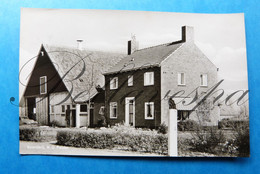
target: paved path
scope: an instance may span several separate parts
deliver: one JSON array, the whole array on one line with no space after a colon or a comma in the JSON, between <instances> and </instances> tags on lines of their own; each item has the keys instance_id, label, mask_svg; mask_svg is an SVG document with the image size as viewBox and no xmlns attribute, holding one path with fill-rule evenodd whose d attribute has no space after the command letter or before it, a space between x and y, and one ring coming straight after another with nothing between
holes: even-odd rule
<instances>
[{"instance_id":1,"label":"paved path","mask_svg":"<svg viewBox=\"0 0 260 174\"><path fill-rule=\"evenodd\" d=\"M56 142L55 141L51 142L38 142L20 141L20 154L24 155L29 154L53 155L60 155L87 156L140 156L145 157L145 156L149 157L158 156L164 157L160 155L159 154L143 153L126 151L116 150L102 149L82 148L70 147L57 145L55 144Z\"/></svg>"}]
</instances>

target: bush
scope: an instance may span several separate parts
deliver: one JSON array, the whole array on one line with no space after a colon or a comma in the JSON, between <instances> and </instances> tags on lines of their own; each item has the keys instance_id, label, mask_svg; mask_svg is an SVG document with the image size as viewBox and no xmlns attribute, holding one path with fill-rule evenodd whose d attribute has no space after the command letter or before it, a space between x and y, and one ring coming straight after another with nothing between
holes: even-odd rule
<instances>
[{"instance_id":1,"label":"bush","mask_svg":"<svg viewBox=\"0 0 260 174\"><path fill-rule=\"evenodd\" d=\"M46 142L51 141L55 141L56 139L56 132L53 131L48 128L30 127L20 127L19 130L19 135L20 140L25 141L32 141L41 142L45 141Z\"/></svg>"},{"instance_id":2,"label":"bush","mask_svg":"<svg viewBox=\"0 0 260 174\"><path fill-rule=\"evenodd\" d=\"M57 136L57 144L60 145L71 146L75 147L94 148L104 149L108 148L109 149L114 147L114 143L113 142L111 133L104 132L98 131L88 132L90 131L58 131Z\"/></svg>"},{"instance_id":3,"label":"bush","mask_svg":"<svg viewBox=\"0 0 260 174\"><path fill-rule=\"evenodd\" d=\"M159 134L155 131L144 131L141 129L136 129L129 127L119 125L114 127L111 129L98 130L76 131L59 131L57 134L57 144L61 145L78 147L106 149L117 148L132 151L147 152L152 153L167 154L168 148L168 139L166 135Z\"/></svg>"},{"instance_id":4,"label":"bush","mask_svg":"<svg viewBox=\"0 0 260 174\"><path fill-rule=\"evenodd\" d=\"M189 144L192 148L194 150L198 152L204 152L208 153L219 154L220 151L221 153L221 149L219 145L222 143L225 143L226 140L224 135L222 131L219 131L213 128L212 127L209 131L197 130L195 134L193 134L193 138L191 139Z\"/></svg>"},{"instance_id":5,"label":"bush","mask_svg":"<svg viewBox=\"0 0 260 174\"><path fill-rule=\"evenodd\" d=\"M245 125L248 125L249 123L249 121L247 120L234 120L224 119L220 121L219 120L218 127L220 129L236 129L241 127Z\"/></svg>"},{"instance_id":6,"label":"bush","mask_svg":"<svg viewBox=\"0 0 260 174\"><path fill-rule=\"evenodd\" d=\"M190 120L185 120L187 121L182 121L178 122L178 130L181 131L193 131L198 130L200 126L199 125L196 121Z\"/></svg>"},{"instance_id":7,"label":"bush","mask_svg":"<svg viewBox=\"0 0 260 174\"><path fill-rule=\"evenodd\" d=\"M168 128L165 123L161 123L163 124L159 124L161 125L159 126L157 131L159 132L157 133L166 134L168 129Z\"/></svg>"},{"instance_id":8,"label":"bush","mask_svg":"<svg viewBox=\"0 0 260 174\"><path fill-rule=\"evenodd\" d=\"M249 129L249 124L244 123L244 124L239 126L234 129L235 133L234 135L235 139L234 144L237 146L238 156L243 157L248 157L250 154L250 146Z\"/></svg>"},{"instance_id":9,"label":"bush","mask_svg":"<svg viewBox=\"0 0 260 174\"><path fill-rule=\"evenodd\" d=\"M30 128L20 128L19 131L19 136L20 140L27 141L40 141L42 140L40 132L40 130L36 128L32 127Z\"/></svg>"},{"instance_id":10,"label":"bush","mask_svg":"<svg viewBox=\"0 0 260 174\"><path fill-rule=\"evenodd\" d=\"M53 120L54 121L50 122L50 125L53 127L61 127L61 126L57 120Z\"/></svg>"}]
</instances>

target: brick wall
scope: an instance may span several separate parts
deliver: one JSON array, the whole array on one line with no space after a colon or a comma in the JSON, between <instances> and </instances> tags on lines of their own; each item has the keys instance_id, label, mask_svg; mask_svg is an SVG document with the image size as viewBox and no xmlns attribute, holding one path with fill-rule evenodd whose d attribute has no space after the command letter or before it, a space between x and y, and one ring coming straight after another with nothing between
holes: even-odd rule
<instances>
[{"instance_id":1,"label":"brick wall","mask_svg":"<svg viewBox=\"0 0 260 174\"><path fill-rule=\"evenodd\" d=\"M199 94L208 90L212 86L218 82L217 73L217 68L198 48L193 42L185 42L182 46L166 59L161 63L161 93L162 99L170 89L171 91L169 95L170 96L179 91L184 90L185 92L184 96L185 96L192 92L195 88L199 87L198 92ZM168 104L168 100L164 99L161 103L161 110L162 118L161 122L168 124L168 117L169 113ZM208 87L200 87L200 74L207 74L208 78ZM185 80L186 82L184 86L178 86L178 75L179 71L185 73ZM214 110L211 115L212 121L216 122L217 118L215 117L219 117L219 112ZM191 96L195 96L194 92Z\"/></svg>"},{"instance_id":2,"label":"brick wall","mask_svg":"<svg viewBox=\"0 0 260 174\"><path fill-rule=\"evenodd\" d=\"M105 86L105 96L106 116L110 124L113 125L116 123L121 123L125 121L125 97L135 97L135 127L150 127L152 128L158 126L161 122L160 116L161 111L160 96L161 92L160 91L160 67L151 68L134 71L128 72L120 73L116 75L106 75L105 78L106 85ZM155 112L155 118L152 120L145 120L144 108L145 109L144 102L154 102ZM110 111L109 108L109 102L117 102L118 110L118 115L117 119L110 119L109 116ZM144 86L144 72L154 72L154 85L150 86ZM110 77L118 77L118 89L110 90ZM128 76L133 74L133 86L128 86Z\"/></svg>"}]
</instances>

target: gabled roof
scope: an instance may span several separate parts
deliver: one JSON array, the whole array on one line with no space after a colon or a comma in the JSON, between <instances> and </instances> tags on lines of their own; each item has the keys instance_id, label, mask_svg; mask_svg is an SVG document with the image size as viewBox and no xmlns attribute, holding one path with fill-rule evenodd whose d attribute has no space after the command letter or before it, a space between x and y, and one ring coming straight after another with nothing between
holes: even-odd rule
<instances>
[{"instance_id":1,"label":"gabled roof","mask_svg":"<svg viewBox=\"0 0 260 174\"><path fill-rule=\"evenodd\" d=\"M53 64L67 89L71 93L71 97L75 98L75 102L83 102L88 100L88 96L94 97L97 93L95 86L97 85L104 86L104 78L102 74L106 70L117 63L124 55L115 53L100 52L100 51L80 50L73 48L69 48L53 46L43 44L42 47L44 48ZM87 91L91 85L93 85L90 91ZM91 77L93 73L96 77ZM94 81L94 84L90 83ZM90 79L94 78L94 80Z\"/></svg>"},{"instance_id":2,"label":"gabled roof","mask_svg":"<svg viewBox=\"0 0 260 174\"><path fill-rule=\"evenodd\" d=\"M127 56L120 61L114 66L104 73L106 76L106 74L110 74L122 72L139 69L149 67L159 66L162 61L181 46L184 42L182 41L176 41L178 42L173 42L147 48L138 50Z\"/></svg>"}]
</instances>

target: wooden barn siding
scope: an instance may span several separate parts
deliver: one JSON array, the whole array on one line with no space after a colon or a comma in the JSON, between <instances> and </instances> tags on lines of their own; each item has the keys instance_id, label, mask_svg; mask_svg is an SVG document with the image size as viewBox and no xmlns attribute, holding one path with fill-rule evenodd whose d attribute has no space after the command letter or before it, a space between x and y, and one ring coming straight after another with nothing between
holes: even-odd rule
<instances>
[{"instance_id":1,"label":"wooden barn siding","mask_svg":"<svg viewBox=\"0 0 260 174\"><path fill-rule=\"evenodd\" d=\"M135 97L135 127L146 127L151 128L158 127L161 122L161 104L160 100L161 96L160 87L161 84L160 79L160 67L154 67L135 71L124 72L117 75L106 75L105 78L106 85L105 88L105 100L106 112L105 110L107 121L108 119L109 124L113 125L116 123L122 123L125 119L125 97ZM146 120L144 113L145 106L145 102L150 102L154 102L155 118L152 120ZM118 110L118 115L117 119L110 119L109 102L117 102ZM154 72L154 85L150 86L144 86L144 72ZM111 77L118 77L118 89L110 90L110 81L109 83ZM133 75L133 86L128 86L128 75Z\"/></svg>"},{"instance_id":2,"label":"wooden barn siding","mask_svg":"<svg viewBox=\"0 0 260 174\"><path fill-rule=\"evenodd\" d=\"M34 68L27 86L25 92L24 96L29 96L40 95L40 77L43 76L47 76L47 92L49 93L58 92L67 91L67 90L56 70L51 61L47 55L44 49L40 50L43 51L44 51L44 56L41 56L41 54L39 54L37 61Z\"/></svg>"},{"instance_id":3,"label":"wooden barn siding","mask_svg":"<svg viewBox=\"0 0 260 174\"><path fill-rule=\"evenodd\" d=\"M46 97L47 98L41 97L37 97L36 100L36 118L37 122L41 125L48 125L48 98Z\"/></svg>"}]
</instances>

